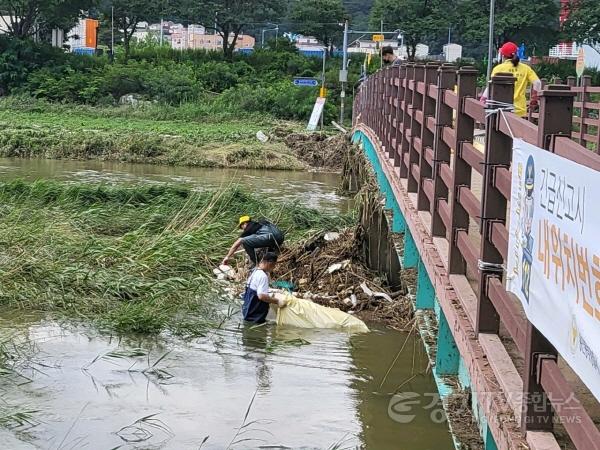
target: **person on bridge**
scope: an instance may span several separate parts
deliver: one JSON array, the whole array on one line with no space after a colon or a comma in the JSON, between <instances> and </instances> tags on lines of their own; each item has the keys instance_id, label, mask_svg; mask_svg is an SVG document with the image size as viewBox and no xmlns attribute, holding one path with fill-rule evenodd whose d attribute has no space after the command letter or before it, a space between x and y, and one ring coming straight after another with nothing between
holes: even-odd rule
<instances>
[{"instance_id":1,"label":"person on bridge","mask_svg":"<svg viewBox=\"0 0 600 450\"><path fill-rule=\"evenodd\" d=\"M269 310L269 304L274 304L282 308L286 306L287 302L285 298L276 299L273 295L269 294L269 274L273 271L278 259L277 254L272 252L266 252L262 258L257 268L252 271L247 281L243 299L242 313L245 320L256 323L265 323Z\"/></svg>"},{"instance_id":2,"label":"person on bridge","mask_svg":"<svg viewBox=\"0 0 600 450\"><path fill-rule=\"evenodd\" d=\"M239 218L238 226L242 230L240 238L236 240L223 260L221 264L227 265L229 260L242 245L254 267L260 259L261 250L270 252L279 253L285 238L284 233L274 224L266 220L253 221L250 216L245 215Z\"/></svg>"},{"instance_id":3,"label":"person on bridge","mask_svg":"<svg viewBox=\"0 0 600 450\"><path fill-rule=\"evenodd\" d=\"M500 52L503 62L495 67L490 76L494 76L501 73L510 73L515 77L514 94L514 111L518 116L523 117L527 115L527 109L526 90L529 85L532 86L530 98L530 107L537 107L538 99L538 94L541 90L542 86L540 79L532 68L526 64L521 63L518 54L519 48L514 42L507 42L500 48ZM488 88L486 88L480 100L485 104L488 98Z\"/></svg>"},{"instance_id":4,"label":"person on bridge","mask_svg":"<svg viewBox=\"0 0 600 450\"><path fill-rule=\"evenodd\" d=\"M387 65L396 66L401 64L401 60L399 57L394 54L394 49L390 46L386 46L382 48L381 56L382 55L383 60Z\"/></svg>"}]
</instances>

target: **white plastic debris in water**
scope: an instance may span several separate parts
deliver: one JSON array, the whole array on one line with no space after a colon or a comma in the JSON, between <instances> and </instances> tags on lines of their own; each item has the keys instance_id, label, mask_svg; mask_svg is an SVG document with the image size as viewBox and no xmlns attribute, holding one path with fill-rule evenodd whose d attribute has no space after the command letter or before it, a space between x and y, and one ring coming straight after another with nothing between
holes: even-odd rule
<instances>
[{"instance_id":1,"label":"white plastic debris in water","mask_svg":"<svg viewBox=\"0 0 600 450\"><path fill-rule=\"evenodd\" d=\"M227 265L221 265L217 268L213 269L213 272L215 276L216 276L218 280L235 280L236 278L236 274L235 270L231 267Z\"/></svg>"},{"instance_id":2,"label":"white plastic debris in water","mask_svg":"<svg viewBox=\"0 0 600 450\"><path fill-rule=\"evenodd\" d=\"M375 292L370 289L366 284L365 282L364 282L360 284L360 286L363 291L368 297L377 299L378 298L382 298L389 302L393 302L392 298L387 294L383 292Z\"/></svg>"},{"instance_id":3,"label":"white plastic debris in water","mask_svg":"<svg viewBox=\"0 0 600 450\"><path fill-rule=\"evenodd\" d=\"M392 298L387 294L383 292L374 292L374 298L382 298L389 302L393 302Z\"/></svg>"},{"instance_id":4,"label":"white plastic debris in water","mask_svg":"<svg viewBox=\"0 0 600 450\"><path fill-rule=\"evenodd\" d=\"M336 232L326 232L324 236L324 240L328 242L334 241L338 239L340 237L340 233Z\"/></svg>"},{"instance_id":5,"label":"white plastic debris in water","mask_svg":"<svg viewBox=\"0 0 600 450\"><path fill-rule=\"evenodd\" d=\"M327 272L330 274L334 273L340 270L344 269L349 265L350 261L351 260L345 260L339 263L336 263L328 267Z\"/></svg>"},{"instance_id":6,"label":"white plastic debris in water","mask_svg":"<svg viewBox=\"0 0 600 450\"><path fill-rule=\"evenodd\" d=\"M262 131L258 131L256 134L256 137L260 142L265 143L269 140L268 136L263 133Z\"/></svg>"},{"instance_id":7,"label":"white plastic debris in water","mask_svg":"<svg viewBox=\"0 0 600 450\"><path fill-rule=\"evenodd\" d=\"M373 291L369 288L368 287L365 282L364 282L360 284L360 286L363 291L368 297L372 297L374 295Z\"/></svg>"}]
</instances>

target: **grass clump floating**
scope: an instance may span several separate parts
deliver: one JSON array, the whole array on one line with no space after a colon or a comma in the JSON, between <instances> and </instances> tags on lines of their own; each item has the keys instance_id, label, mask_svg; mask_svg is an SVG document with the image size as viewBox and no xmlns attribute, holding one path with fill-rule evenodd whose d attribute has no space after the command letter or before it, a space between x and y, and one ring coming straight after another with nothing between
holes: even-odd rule
<instances>
[{"instance_id":1,"label":"grass clump floating","mask_svg":"<svg viewBox=\"0 0 600 450\"><path fill-rule=\"evenodd\" d=\"M221 322L224 316L232 313L232 304L219 291L213 282L212 268L218 264L237 233L235 221L239 215L248 213L274 221L287 231L288 243L322 229L335 229L348 223L351 218L328 215L299 205L269 202L234 187L217 191L196 191L176 186L157 185L132 187L113 187L45 181L29 182L0 183L0 307L59 313L93 322L115 331L141 333L156 333L166 330L188 334L202 334Z\"/></svg>"}]
</instances>

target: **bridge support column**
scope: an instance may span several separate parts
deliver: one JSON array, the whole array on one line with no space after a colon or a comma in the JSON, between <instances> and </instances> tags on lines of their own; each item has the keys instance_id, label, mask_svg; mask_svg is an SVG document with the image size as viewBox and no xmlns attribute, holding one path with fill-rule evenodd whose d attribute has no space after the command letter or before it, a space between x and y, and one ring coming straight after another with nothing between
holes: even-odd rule
<instances>
[{"instance_id":1,"label":"bridge support column","mask_svg":"<svg viewBox=\"0 0 600 450\"><path fill-rule=\"evenodd\" d=\"M405 269L412 268L416 268L419 260L419 256L417 248L413 238L407 227L404 236L404 247L403 266Z\"/></svg>"},{"instance_id":2,"label":"bridge support column","mask_svg":"<svg viewBox=\"0 0 600 450\"><path fill-rule=\"evenodd\" d=\"M435 291L427 272L423 263L419 258L418 263L416 302L416 309L433 309L435 304Z\"/></svg>"}]
</instances>

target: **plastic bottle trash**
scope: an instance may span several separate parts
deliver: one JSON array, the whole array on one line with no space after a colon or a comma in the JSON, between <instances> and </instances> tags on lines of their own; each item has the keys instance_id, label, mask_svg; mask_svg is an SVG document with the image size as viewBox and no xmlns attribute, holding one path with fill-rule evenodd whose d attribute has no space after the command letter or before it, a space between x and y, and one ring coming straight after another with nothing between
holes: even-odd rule
<instances>
[{"instance_id":1,"label":"plastic bottle trash","mask_svg":"<svg viewBox=\"0 0 600 450\"><path fill-rule=\"evenodd\" d=\"M309 300L298 298L288 294L276 293L275 298L282 296L288 301L286 307L278 309L276 322L278 326L293 326L301 328L317 328L340 329L358 333L369 332L369 329L363 321L344 312L336 308L331 308L316 304Z\"/></svg>"},{"instance_id":2,"label":"plastic bottle trash","mask_svg":"<svg viewBox=\"0 0 600 450\"><path fill-rule=\"evenodd\" d=\"M269 137L262 132L263 131L259 131L256 133L256 137L260 142L265 143L269 140Z\"/></svg>"}]
</instances>

